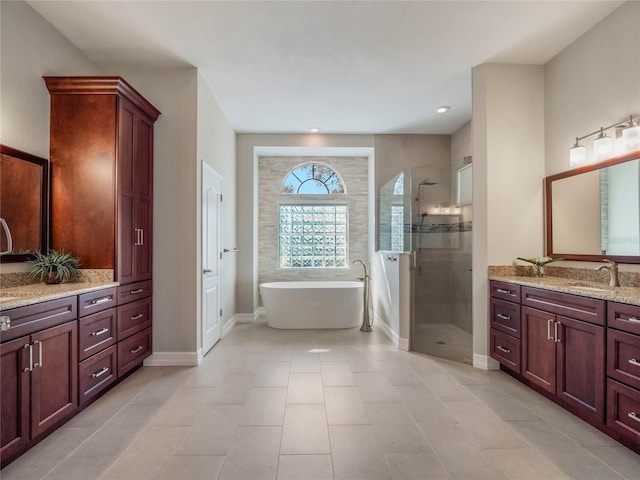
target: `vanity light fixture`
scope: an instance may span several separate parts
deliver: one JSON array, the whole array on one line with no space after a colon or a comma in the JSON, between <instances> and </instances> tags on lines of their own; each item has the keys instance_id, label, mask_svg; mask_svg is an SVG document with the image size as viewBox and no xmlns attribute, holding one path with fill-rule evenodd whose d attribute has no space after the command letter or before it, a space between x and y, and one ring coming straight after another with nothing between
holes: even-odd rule
<instances>
[{"instance_id":1,"label":"vanity light fixture","mask_svg":"<svg viewBox=\"0 0 640 480\"><path fill-rule=\"evenodd\" d=\"M640 114L635 114L628 117L629 119L601 128L584 136L576 137L576 141L570 152L570 167L577 167L587 163L587 148L580 144L580 141L597 134L598 136L593 143L593 161L597 162L608 159L619 153L629 153L640 149ZM608 136L605 132L613 128L617 133L616 137L620 136L620 130L622 139L621 141L616 140L616 144L614 149L614 139ZM623 150L620 152L616 150Z\"/></svg>"},{"instance_id":2,"label":"vanity light fixture","mask_svg":"<svg viewBox=\"0 0 640 480\"><path fill-rule=\"evenodd\" d=\"M576 167L586 163L586 147L580 145L578 137L576 137L576 141L574 145L570 151L570 167Z\"/></svg>"},{"instance_id":3,"label":"vanity light fixture","mask_svg":"<svg viewBox=\"0 0 640 480\"><path fill-rule=\"evenodd\" d=\"M439 214L440 212L440 205L435 205L434 210L433 209L434 213L435 214Z\"/></svg>"},{"instance_id":4,"label":"vanity light fixture","mask_svg":"<svg viewBox=\"0 0 640 480\"><path fill-rule=\"evenodd\" d=\"M450 214L451 210L449 206L446 206L443 208L444 214Z\"/></svg>"},{"instance_id":5,"label":"vanity light fixture","mask_svg":"<svg viewBox=\"0 0 640 480\"><path fill-rule=\"evenodd\" d=\"M625 153L632 152L640 149L640 121L638 121L634 124L633 116L630 116L628 126L622 130L622 148Z\"/></svg>"},{"instance_id":6,"label":"vanity light fixture","mask_svg":"<svg viewBox=\"0 0 640 480\"><path fill-rule=\"evenodd\" d=\"M593 144L594 150L594 161L600 161L606 159L612 156L613 152L613 139L605 134L603 128L601 127L599 135Z\"/></svg>"},{"instance_id":7,"label":"vanity light fixture","mask_svg":"<svg viewBox=\"0 0 640 480\"><path fill-rule=\"evenodd\" d=\"M454 213L456 214L460 214L461 212L461 207L458 205L457 204L454 208Z\"/></svg>"}]
</instances>

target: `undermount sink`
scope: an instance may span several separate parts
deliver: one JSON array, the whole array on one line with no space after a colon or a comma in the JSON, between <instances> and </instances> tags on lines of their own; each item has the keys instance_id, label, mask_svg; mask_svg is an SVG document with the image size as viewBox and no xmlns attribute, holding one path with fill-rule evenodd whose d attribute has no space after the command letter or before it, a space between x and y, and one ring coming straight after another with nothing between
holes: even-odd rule
<instances>
[{"instance_id":1,"label":"undermount sink","mask_svg":"<svg viewBox=\"0 0 640 480\"><path fill-rule=\"evenodd\" d=\"M611 291L611 288L603 287L597 287L589 285L581 284L571 284L567 286L573 289L588 292L600 293L607 292Z\"/></svg>"}]
</instances>

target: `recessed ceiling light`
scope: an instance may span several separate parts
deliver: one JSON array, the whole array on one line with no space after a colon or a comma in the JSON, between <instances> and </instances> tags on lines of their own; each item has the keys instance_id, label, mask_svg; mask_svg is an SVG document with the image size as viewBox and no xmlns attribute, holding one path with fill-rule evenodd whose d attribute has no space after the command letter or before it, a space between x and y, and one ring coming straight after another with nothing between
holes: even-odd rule
<instances>
[{"instance_id":1,"label":"recessed ceiling light","mask_svg":"<svg viewBox=\"0 0 640 480\"><path fill-rule=\"evenodd\" d=\"M309 128L309 132L312 133L317 133L321 130L319 128L313 127L314 128Z\"/></svg>"},{"instance_id":2,"label":"recessed ceiling light","mask_svg":"<svg viewBox=\"0 0 640 480\"><path fill-rule=\"evenodd\" d=\"M436 113L443 114L441 113L445 113L450 110L450 107L448 106L441 106L436 109Z\"/></svg>"}]
</instances>

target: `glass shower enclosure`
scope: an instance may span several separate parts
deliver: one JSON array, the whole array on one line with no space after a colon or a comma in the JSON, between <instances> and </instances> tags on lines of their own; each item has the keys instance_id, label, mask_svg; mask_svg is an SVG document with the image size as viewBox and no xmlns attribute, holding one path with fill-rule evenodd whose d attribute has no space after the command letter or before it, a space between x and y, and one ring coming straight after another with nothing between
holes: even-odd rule
<instances>
[{"instance_id":1,"label":"glass shower enclosure","mask_svg":"<svg viewBox=\"0 0 640 480\"><path fill-rule=\"evenodd\" d=\"M449 162L438 164L404 170L380 189L378 201L378 250L397 252L412 252L414 260L412 271L410 350L468 363L472 361L471 255L472 225L472 205L470 201L470 165L454 170Z\"/></svg>"}]
</instances>

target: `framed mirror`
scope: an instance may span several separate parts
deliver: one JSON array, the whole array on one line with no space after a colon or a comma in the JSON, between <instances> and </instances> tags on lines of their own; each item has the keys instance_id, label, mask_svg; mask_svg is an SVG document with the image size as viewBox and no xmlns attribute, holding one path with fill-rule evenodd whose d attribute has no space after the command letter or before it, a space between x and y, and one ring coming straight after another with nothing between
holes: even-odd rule
<instances>
[{"instance_id":1,"label":"framed mirror","mask_svg":"<svg viewBox=\"0 0 640 480\"><path fill-rule=\"evenodd\" d=\"M49 247L49 164L48 160L12 148L4 145L0 145L0 219L0 253L0 259L1 263L12 262L19 262L29 260L31 254L37 250L47 251Z\"/></svg>"},{"instance_id":2,"label":"framed mirror","mask_svg":"<svg viewBox=\"0 0 640 480\"><path fill-rule=\"evenodd\" d=\"M595 164L585 166L545 178L546 222L546 255L553 257L560 257L572 260L601 261L605 258L624 263L640 263L640 150Z\"/></svg>"}]
</instances>

